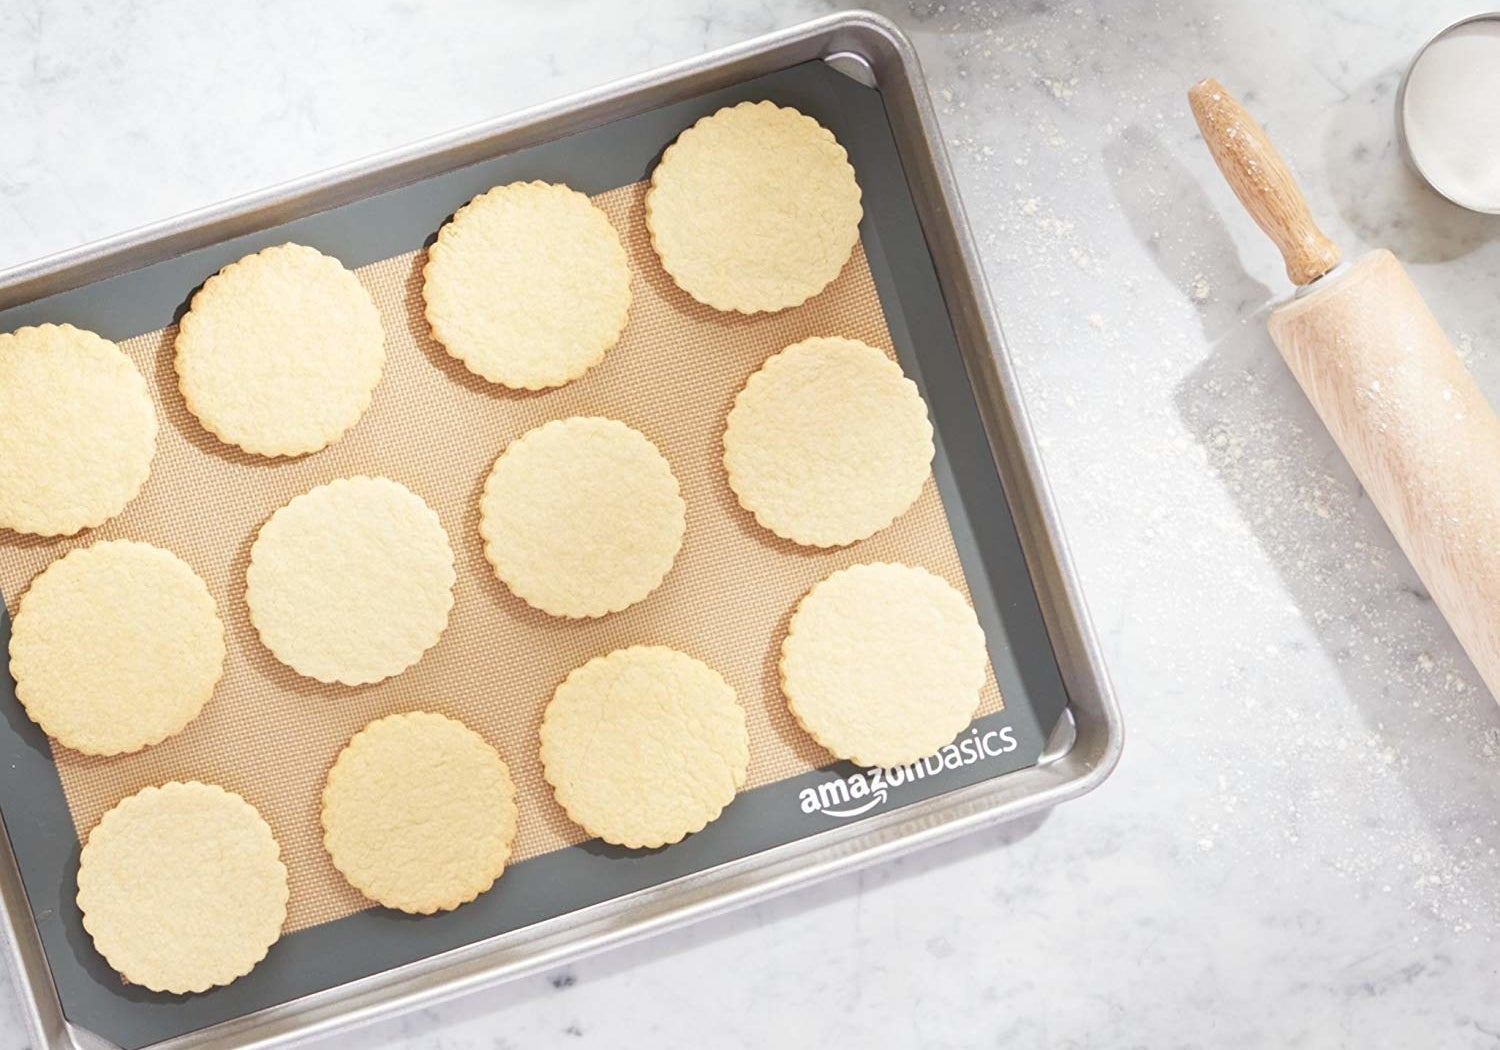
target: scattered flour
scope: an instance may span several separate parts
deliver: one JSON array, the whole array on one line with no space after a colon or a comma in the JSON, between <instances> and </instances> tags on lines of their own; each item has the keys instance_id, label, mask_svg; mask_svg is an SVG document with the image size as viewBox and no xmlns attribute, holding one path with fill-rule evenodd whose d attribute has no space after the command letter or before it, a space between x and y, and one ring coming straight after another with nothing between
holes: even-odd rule
<instances>
[{"instance_id":1,"label":"scattered flour","mask_svg":"<svg viewBox=\"0 0 1500 1050\"><path fill-rule=\"evenodd\" d=\"M954 89L941 93L940 114L1062 516L1096 609L1119 617L1097 624L1121 685L1131 739L1124 768L1171 763L1170 774L1150 774L1162 789L1185 792L1164 837L1187 848L1185 862L1275 872L1278 883L1314 875L1342 880L1355 898L1390 894L1445 928L1487 936L1499 917L1500 717L1277 355L1264 330L1266 305L1287 293L1283 273L1245 216L1224 210L1226 196L1181 99L1190 73L1126 62L1119 48L1082 44L1131 19L1180 22L1147 3L1043 10L976 2L952 6L937 37ZM1486 367L1482 341L1461 330L1454 343L1473 369ZM1079 90L1084 75L1109 82L1109 92ZM1205 33L1219 18L1210 16L1188 28ZM1091 30L1057 31L1071 17Z\"/></svg>"}]
</instances>

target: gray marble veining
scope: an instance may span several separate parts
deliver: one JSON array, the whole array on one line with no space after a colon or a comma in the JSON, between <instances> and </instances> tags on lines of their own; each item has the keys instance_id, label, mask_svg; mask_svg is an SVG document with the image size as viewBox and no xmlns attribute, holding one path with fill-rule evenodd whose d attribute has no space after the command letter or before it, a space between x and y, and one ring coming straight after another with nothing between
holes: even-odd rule
<instances>
[{"instance_id":1,"label":"gray marble veining","mask_svg":"<svg viewBox=\"0 0 1500 1050\"><path fill-rule=\"evenodd\" d=\"M1401 67L1428 34L1474 7L1458 3L1067 0L1060 3L874 3L912 33L922 58L1124 711L1130 736L1121 769L1100 792L1037 820L998 829L578 964L317 1045L441 1050L568 1045L1180 1046L1461 1047L1500 1045L1493 928L1500 910L1500 709L1491 701L1276 356L1263 327L1265 307L1288 292L1276 255L1228 194L1197 137L1182 92L1209 72L1242 94L1290 158L1327 230L1351 252L1383 244L1401 255L1492 399L1500 399L1500 221L1467 214L1434 196L1400 165L1391 109ZM2 3L0 7L0 264L10 264L794 22L828 8L812 1L468 4ZM26 1045L17 1007L0 985L0 1047Z\"/></svg>"}]
</instances>

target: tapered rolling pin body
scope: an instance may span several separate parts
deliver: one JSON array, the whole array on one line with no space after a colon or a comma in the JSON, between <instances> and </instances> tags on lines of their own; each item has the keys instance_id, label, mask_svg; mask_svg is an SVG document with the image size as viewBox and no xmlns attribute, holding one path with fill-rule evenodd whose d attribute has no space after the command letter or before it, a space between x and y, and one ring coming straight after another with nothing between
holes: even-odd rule
<instances>
[{"instance_id":1,"label":"tapered rolling pin body","mask_svg":"<svg viewBox=\"0 0 1500 1050\"><path fill-rule=\"evenodd\" d=\"M1287 363L1494 696L1500 700L1500 423L1406 272L1389 251L1374 251L1319 280L1338 260L1337 249L1313 224L1286 167L1254 122L1220 86L1208 80L1189 93L1201 128L1234 190L1281 249L1295 281L1313 284L1304 294L1272 310L1268 329ZM1269 209L1257 187L1274 187L1278 206ZM1234 150L1220 151L1225 137L1233 139ZM1243 177L1247 153L1253 177Z\"/></svg>"},{"instance_id":2,"label":"tapered rolling pin body","mask_svg":"<svg viewBox=\"0 0 1500 1050\"><path fill-rule=\"evenodd\" d=\"M1500 697L1500 423L1398 260L1383 249L1360 257L1349 270L1272 312L1269 329L1285 360L1495 697Z\"/></svg>"}]
</instances>

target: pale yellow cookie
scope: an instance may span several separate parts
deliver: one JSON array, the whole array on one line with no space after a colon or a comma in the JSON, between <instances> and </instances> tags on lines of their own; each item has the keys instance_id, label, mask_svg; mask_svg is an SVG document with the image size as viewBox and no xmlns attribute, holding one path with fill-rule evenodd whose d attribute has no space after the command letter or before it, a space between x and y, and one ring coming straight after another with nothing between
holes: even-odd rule
<instances>
[{"instance_id":1,"label":"pale yellow cookie","mask_svg":"<svg viewBox=\"0 0 1500 1050\"><path fill-rule=\"evenodd\" d=\"M780 666L781 687L794 717L815 740L834 755L867 767L906 764L938 751L967 726L979 706L988 658L984 634L970 605L949 583L919 567L879 563L858 565L834 573L810 590L798 605L782 647Z\"/></svg>"},{"instance_id":2,"label":"pale yellow cookie","mask_svg":"<svg viewBox=\"0 0 1500 1050\"><path fill-rule=\"evenodd\" d=\"M190 993L228 984L251 971L280 937L288 898L287 872L269 826L255 808L238 795L211 784L174 782L146 788L120 802L97 823L81 853L77 897L84 925L102 956L128 981L157 992Z\"/></svg>"},{"instance_id":3,"label":"pale yellow cookie","mask_svg":"<svg viewBox=\"0 0 1500 1050\"><path fill-rule=\"evenodd\" d=\"M323 841L334 866L366 897L388 907L422 915L456 908L489 889L505 869L517 827L516 792L506 766L494 748L464 724L435 713L415 712L379 718L353 737L339 755L328 776L322 798Z\"/></svg>"},{"instance_id":4,"label":"pale yellow cookie","mask_svg":"<svg viewBox=\"0 0 1500 1050\"><path fill-rule=\"evenodd\" d=\"M283 662L301 674L321 681L357 685L379 682L412 666L437 642L447 623L455 578L453 551L438 517L423 500L398 483L385 478L357 477L335 480L294 498L263 524L251 549L246 579L246 599L251 619L265 645Z\"/></svg>"},{"instance_id":5,"label":"pale yellow cookie","mask_svg":"<svg viewBox=\"0 0 1500 1050\"><path fill-rule=\"evenodd\" d=\"M384 336L379 314L367 289L339 261L306 246L289 243L262 250L227 266L203 284L181 321L175 345L179 388L190 411L218 438L259 456L291 456L314 452L334 442L357 422L369 405L385 363Z\"/></svg>"},{"instance_id":6,"label":"pale yellow cookie","mask_svg":"<svg viewBox=\"0 0 1500 1050\"><path fill-rule=\"evenodd\" d=\"M747 780L749 744L744 713L728 683L711 667L685 654L661 646L633 646L594 659L573 671L557 689L546 710L540 732L543 772L567 816L593 836L631 848L652 848L679 841L717 818Z\"/></svg>"},{"instance_id":7,"label":"pale yellow cookie","mask_svg":"<svg viewBox=\"0 0 1500 1050\"><path fill-rule=\"evenodd\" d=\"M20 600L10 639L10 666L18 697L30 717L60 744L91 755L114 755L139 750L180 732L198 715L221 677L225 656L224 630L206 585L187 564L166 550L133 541L106 541L68 553L37 576Z\"/></svg>"},{"instance_id":8,"label":"pale yellow cookie","mask_svg":"<svg viewBox=\"0 0 1500 1050\"><path fill-rule=\"evenodd\" d=\"M716 309L749 313L775 311L803 303L831 283L850 257L862 215L861 193L845 151L829 130L796 110L764 101L722 109L683 132L665 152L653 173L645 201L645 219L655 249L667 274L692 297Z\"/></svg>"},{"instance_id":9,"label":"pale yellow cookie","mask_svg":"<svg viewBox=\"0 0 1500 1050\"><path fill-rule=\"evenodd\" d=\"M768 530L800 544L823 547L848 544L865 538L892 523L916 501L929 474L934 452L933 431L918 389L886 354L853 339L812 337L769 358L737 396L729 414L723 440L727 478L740 503Z\"/></svg>"},{"instance_id":10,"label":"pale yellow cookie","mask_svg":"<svg viewBox=\"0 0 1500 1050\"><path fill-rule=\"evenodd\" d=\"M630 275L621 239L603 212L584 195L562 185L533 182L499 186L471 200L439 232L424 269L423 295L433 338L474 374L507 387L533 390L566 384L600 362L624 331L631 300Z\"/></svg>"},{"instance_id":11,"label":"pale yellow cookie","mask_svg":"<svg viewBox=\"0 0 1500 1050\"><path fill-rule=\"evenodd\" d=\"M47 324L0 335L0 527L43 536L70 535L114 517L139 492L148 475L155 448L157 422L144 377L116 345L91 332L68 325Z\"/></svg>"},{"instance_id":12,"label":"pale yellow cookie","mask_svg":"<svg viewBox=\"0 0 1500 1050\"><path fill-rule=\"evenodd\" d=\"M580 618L601 616L639 602L660 585L673 564L685 531L685 506L669 464L647 437L618 421L594 417L576 417L546 423L512 442L497 460L487 480L481 502L480 528L487 560L516 596L551 615Z\"/></svg>"}]
</instances>

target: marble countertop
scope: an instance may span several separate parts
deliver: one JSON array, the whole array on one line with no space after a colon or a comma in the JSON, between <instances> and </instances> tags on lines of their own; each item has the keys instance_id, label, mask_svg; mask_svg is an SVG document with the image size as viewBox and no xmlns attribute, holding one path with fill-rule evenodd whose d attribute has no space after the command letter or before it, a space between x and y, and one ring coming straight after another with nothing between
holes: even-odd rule
<instances>
[{"instance_id":1,"label":"marble countertop","mask_svg":"<svg viewBox=\"0 0 1500 1050\"><path fill-rule=\"evenodd\" d=\"M1386 245L1401 255L1492 399L1500 399L1500 224L1444 204L1403 169L1393 137L1393 97L1403 65L1431 32L1475 5L1374 0L1080 0L996 4L872 3L907 29L921 54L1128 727L1126 757L1104 788L1041 818L989 831L533 978L318 1043L316 1047L434 1050L582 1045L1171 1046L1463 1047L1500 1045L1494 929L1500 909L1500 715L1274 352L1263 312L1288 290L1276 256L1219 180L1185 107L1184 88L1210 72L1243 94L1290 159L1327 231L1351 250ZM813 0L560 2L504 12L491 3L57 4L0 0L0 267L803 20L828 8ZM0 1047L25 1047L27 1037L13 992L0 980Z\"/></svg>"}]
</instances>

